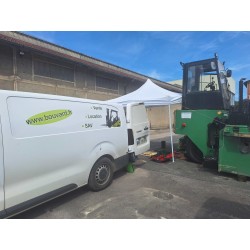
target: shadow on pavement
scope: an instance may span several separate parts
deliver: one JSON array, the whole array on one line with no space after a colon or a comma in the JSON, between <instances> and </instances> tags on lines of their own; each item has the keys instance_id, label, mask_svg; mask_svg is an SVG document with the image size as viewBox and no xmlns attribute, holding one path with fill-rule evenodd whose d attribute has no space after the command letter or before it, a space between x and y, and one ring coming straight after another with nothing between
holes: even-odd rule
<instances>
[{"instance_id":1,"label":"shadow on pavement","mask_svg":"<svg viewBox=\"0 0 250 250\"><path fill-rule=\"evenodd\" d=\"M84 194L89 191L87 187L85 186L65 194L54 199L46 202L28 210L21 213L15 216L10 218L11 219L26 219L35 218L48 212L49 210L50 212L52 211L56 208L64 204L73 200L79 196L83 195Z\"/></svg>"},{"instance_id":2,"label":"shadow on pavement","mask_svg":"<svg viewBox=\"0 0 250 250\"><path fill-rule=\"evenodd\" d=\"M249 219L250 217L250 206L245 204L240 203L228 200L225 200L220 198L212 197L206 201L198 212L195 217L197 219L228 219L232 218L245 219Z\"/></svg>"}]
</instances>

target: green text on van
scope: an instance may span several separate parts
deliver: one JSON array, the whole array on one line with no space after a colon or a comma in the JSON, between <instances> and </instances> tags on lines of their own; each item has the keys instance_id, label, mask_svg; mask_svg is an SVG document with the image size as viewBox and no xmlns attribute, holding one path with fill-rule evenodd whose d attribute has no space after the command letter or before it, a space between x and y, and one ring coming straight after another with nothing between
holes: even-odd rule
<instances>
[{"instance_id":1,"label":"green text on van","mask_svg":"<svg viewBox=\"0 0 250 250\"><path fill-rule=\"evenodd\" d=\"M27 119L26 122L29 125L44 125L53 123L58 122L67 118L72 115L72 111L70 110L50 110L52 111L48 111L37 114Z\"/></svg>"}]
</instances>

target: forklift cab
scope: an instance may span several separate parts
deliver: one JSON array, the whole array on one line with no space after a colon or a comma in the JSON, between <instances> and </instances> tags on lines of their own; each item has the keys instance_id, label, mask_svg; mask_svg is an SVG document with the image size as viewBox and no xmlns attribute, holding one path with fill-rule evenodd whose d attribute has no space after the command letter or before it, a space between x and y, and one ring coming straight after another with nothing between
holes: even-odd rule
<instances>
[{"instance_id":1,"label":"forklift cab","mask_svg":"<svg viewBox=\"0 0 250 250\"><path fill-rule=\"evenodd\" d=\"M184 135L183 139L183 143L186 155L192 161L200 163L206 160L218 160L219 134L222 127L223 123L218 123L219 119L227 119L229 111L234 101L234 95L230 90L228 79L232 74L231 70L226 70L223 63L219 61L216 53L214 58L181 64L183 68L183 83L182 106L182 110L175 112L175 133ZM223 117L218 117L219 114L223 114Z\"/></svg>"},{"instance_id":2,"label":"forklift cab","mask_svg":"<svg viewBox=\"0 0 250 250\"><path fill-rule=\"evenodd\" d=\"M228 110L232 104L233 106L234 98L233 94L230 90L230 88L227 77L231 77L232 71L230 70L225 70L224 64L219 61L217 55L213 58L194 62L186 63L181 63L183 70L183 88L182 105L182 109L189 109L193 110L202 109L217 110L219 109Z\"/></svg>"}]
</instances>

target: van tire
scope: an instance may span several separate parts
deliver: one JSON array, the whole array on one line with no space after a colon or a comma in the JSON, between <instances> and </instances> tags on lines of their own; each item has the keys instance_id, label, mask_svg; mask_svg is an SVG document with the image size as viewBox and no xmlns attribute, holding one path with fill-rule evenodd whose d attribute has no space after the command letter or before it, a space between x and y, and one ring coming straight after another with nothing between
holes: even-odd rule
<instances>
[{"instance_id":1,"label":"van tire","mask_svg":"<svg viewBox=\"0 0 250 250\"><path fill-rule=\"evenodd\" d=\"M112 160L106 157L102 157L95 163L90 173L88 184L89 188L93 191L99 191L104 189L111 184L112 180L113 180L114 168L115 168L114 163Z\"/></svg>"}]
</instances>

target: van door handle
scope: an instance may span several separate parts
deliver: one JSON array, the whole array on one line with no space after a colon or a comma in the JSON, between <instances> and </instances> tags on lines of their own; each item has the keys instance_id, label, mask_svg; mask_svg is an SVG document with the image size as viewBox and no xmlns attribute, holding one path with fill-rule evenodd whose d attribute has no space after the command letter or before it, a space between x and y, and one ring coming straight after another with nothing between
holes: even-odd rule
<instances>
[{"instance_id":1,"label":"van door handle","mask_svg":"<svg viewBox=\"0 0 250 250\"><path fill-rule=\"evenodd\" d=\"M144 129L145 130L146 130L150 129L146 126Z\"/></svg>"}]
</instances>

